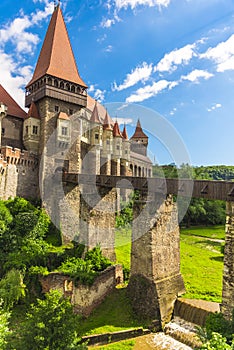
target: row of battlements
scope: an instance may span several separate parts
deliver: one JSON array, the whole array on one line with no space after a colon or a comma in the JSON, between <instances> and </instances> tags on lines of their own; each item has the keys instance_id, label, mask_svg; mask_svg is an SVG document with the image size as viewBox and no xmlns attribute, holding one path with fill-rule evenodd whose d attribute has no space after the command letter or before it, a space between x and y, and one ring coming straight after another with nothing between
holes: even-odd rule
<instances>
[{"instance_id":1,"label":"row of battlements","mask_svg":"<svg viewBox=\"0 0 234 350\"><path fill-rule=\"evenodd\" d=\"M38 165L38 159L36 156L29 152L25 150L20 150L19 148L15 148L8 146L2 146L0 152L0 166L3 167L9 165L7 164L12 164L26 166L34 166Z\"/></svg>"}]
</instances>

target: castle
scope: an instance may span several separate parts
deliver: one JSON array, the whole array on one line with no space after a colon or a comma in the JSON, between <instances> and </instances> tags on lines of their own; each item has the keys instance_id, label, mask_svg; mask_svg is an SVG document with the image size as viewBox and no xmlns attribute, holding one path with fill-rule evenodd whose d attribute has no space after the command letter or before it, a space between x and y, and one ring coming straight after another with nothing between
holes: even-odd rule
<instances>
[{"instance_id":1,"label":"castle","mask_svg":"<svg viewBox=\"0 0 234 350\"><path fill-rule=\"evenodd\" d=\"M151 177L152 173L152 162L147 156L148 136L143 132L139 119L134 134L129 140L125 125L121 133L117 120L113 121L105 108L87 94L87 86L80 76L73 53L60 6L56 5L53 12L32 79L26 86L25 106L29 108L27 113L19 106L5 89L0 85L1 154L0 163L2 176L0 186L0 195L4 198L16 195L31 197L39 194L38 182L39 178L39 165L45 161L45 149L54 155L49 162L41 167L42 172L59 170L78 173Z\"/></svg>"}]
</instances>

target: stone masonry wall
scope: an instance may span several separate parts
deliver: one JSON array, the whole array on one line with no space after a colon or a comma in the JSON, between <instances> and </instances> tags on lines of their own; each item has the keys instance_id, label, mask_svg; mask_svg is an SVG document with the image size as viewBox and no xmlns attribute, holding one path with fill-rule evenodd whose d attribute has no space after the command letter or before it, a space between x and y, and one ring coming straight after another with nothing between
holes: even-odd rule
<instances>
[{"instance_id":1,"label":"stone masonry wall","mask_svg":"<svg viewBox=\"0 0 234 350\"><path fill-rule=\"evenodd\" d=\"M74 283L68 276L56 273L52 273L47 276L40 278L43 293L50 292L48 291L52 289L60 290L65 296L69 296L74 307L75 312L87 317L104 299L116 286L118 284L123 282L123 274L121 265L117 265L115 266L111 266L104 271L96 278L94 282L91 286L79 284L76 287Z\"/></svg>"},{"instance_id":2,"label":"stone masonry wall","mask_svg":"<svg viewBox=\"0 0 234 350\"><path fill-rule=\"evenodd\" d=\"M224 261L223 282L222 301L221 310L227 319L231 320L234 307L234 287L233 283L234 279L234 202L227 202L226 207L226 212L227 216L226 221L226 231L225 242Z\"/></svg>"},{"instance_id":3,"label":"stone masonry wall","mask_svg":"<svg viewBox=\"0 0 234 350\"><path fill-rule=\"evenodd\" d=\"M30 155L27 151L23 151L23 152L19 149L14 149L8 146L4 146L6 147L2 147L0 157L0 197L3 199L7 199L11 197L19 196L30 199L30 198L34 198L38 199L40 197L38 183L38 161L35 157Z\"/></svg>"}]
</instances>

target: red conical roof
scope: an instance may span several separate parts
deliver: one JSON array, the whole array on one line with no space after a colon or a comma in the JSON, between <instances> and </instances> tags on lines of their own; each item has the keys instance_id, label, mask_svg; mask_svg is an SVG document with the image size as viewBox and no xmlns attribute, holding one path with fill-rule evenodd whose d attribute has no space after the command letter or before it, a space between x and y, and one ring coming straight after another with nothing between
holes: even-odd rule
<instances>
[{"instance_id":1,"label":"red conical roof","mask_svg":"<svg viewBox=\"0 0 234 350\"><path fill-rule=\"evenodd\" d=\"M128 136L125 124L124 127L122 134L122 135L125 140L128 140Z\"/></svg>"},{"instance_id":2,"label":"red conical roof","mask_svg":"<svg viewBox=\"0 0 234 350\"><path fill-rule=\"evenodd\" d=\"M30 117L38 119L40 119L40 118L36 104L32 101L32 102L29 109L27 117L29 118Z\"/></svg>"},{"instance_id":3,"label":"red conical roof","mask_svg":"<svg viewBox=\"0 0 234 350\"><path fill-rule=\"evenodd\" d=\"M90 120L90 121L94 123L98 123L101 124L100 118L99 117L97 105L97 101L96 100L95 104Z\"/></svg>"},{"instance_id":4,"label":"red conical roof","mask_svg":"<svg viewBox=\"0 0 234 350\"><path fill-rule=\"evenodd\" d=\"M116 137L122 137L119 127L119 125L117 121L116 121L113 128L113 136Z\"/></svg>"},{"instance_id":5,"label":"red conical roof","mask_svg":"<svg viewBox=\"0 0 234 350\"><path fill-rule=\"evenodd\" d=\"M137 124L137 125L134 133L132 137L131 136L131 140L133 138L147 138L148 140L148 136L143 132L140 122L139 118Z\"/></svg>"},{"instance_id":6,"label":"red conical roof","mask_svg":"<svg viewBox=\"0 0 234 350\"><path fill-rule=\"evenodd\" d=\"M106 130L111 130L112 132L112 126L111 128L112 121L110 117L107 112L107 109L106 111L105 118L103 124L103 129Z\"/></svg>"},{"instance_id":7,"label":"red conical roof","mask_svg":"<svg viewBox=\"0 0 234 350\"><path fill-rule=\"evenodd\" d=\"M24 119L28 116L27 115L26 113L17 103L9 94L3 87L0 83L0 102L1 102L8 107L7 115L8 113L8 115Z\"/></svg>"},{"instance_id":8,"label":"red conical roof","mask_svg":"<svg viewBox=\"0 0 234 350\"><path fill-rule=\"evenodd\" d=\"M61 79L78 84L84 87L87 87L81 78L79 74L72 49L66 27L63 17L62 12L58 5L55 9L50 21L50 22L38 60L33 76L28 86L46 74L48 74Z\"/></svg>"}]
</instances>

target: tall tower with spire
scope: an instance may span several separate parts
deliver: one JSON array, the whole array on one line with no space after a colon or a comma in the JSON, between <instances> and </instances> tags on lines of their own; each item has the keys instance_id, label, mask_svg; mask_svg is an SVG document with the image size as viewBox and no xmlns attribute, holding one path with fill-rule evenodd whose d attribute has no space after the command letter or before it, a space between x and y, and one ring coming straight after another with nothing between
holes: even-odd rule
<instances>
[{"instance_id":1,"label":"tall tower with spire","mask_svg":"<svg viewBox=\"0 0 234 350\"><path fill-rule=\"evenodd\" d=\"M66 27L59 3L55 8L51 18L50 22L42 47L33 76L31 80L26 87L25 107L30 107L32 102L36 104L39 116L41 120L39 153L42 153L48 139L55 129L57 125L57 119L59 112L65 113L69 116L87 105L87 86L82 79L79 74Z\"/></svg>"},{"instance_id":2,"label":"tall tower with spire","mask_svg":"<svg viewBox=\"0 0 234 350\"><path fill-rule=\"evenodd\" d=\"M131 150L132 152L140 154L144 156L147 156L148 138L148 137L143 131L141 125L140 120L138 119L136 128L134 133L132 137L131 138Z\"/></svg>"}]
</instances>

